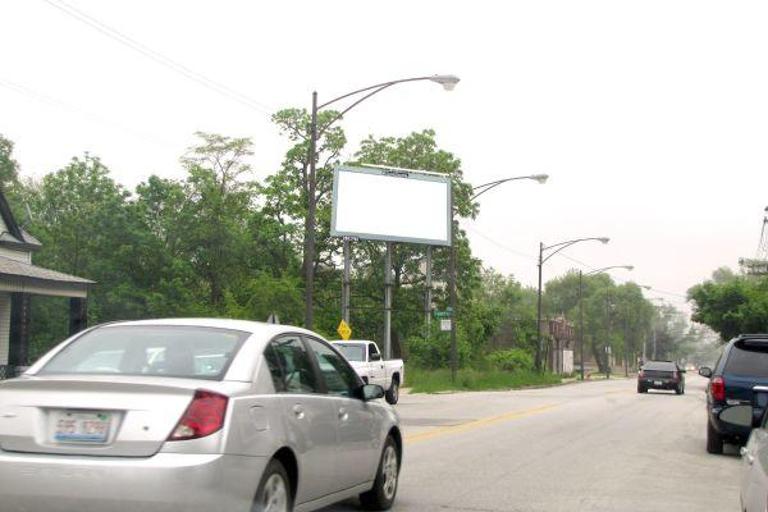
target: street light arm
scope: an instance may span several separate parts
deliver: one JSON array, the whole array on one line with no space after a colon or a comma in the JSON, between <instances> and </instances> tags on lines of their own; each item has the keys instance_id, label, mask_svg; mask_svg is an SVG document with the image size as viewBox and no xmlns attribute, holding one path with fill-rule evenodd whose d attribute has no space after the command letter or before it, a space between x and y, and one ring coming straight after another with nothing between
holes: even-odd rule
<instances>
[{"instance_id":1,"label":"street light arm","mask_svg":"<svg viewBox=\"0 0 768 512\"><path fill-rule=\"evenodd\" d=\"M501 179L478 185L473 187L472 191L480 190L479 192L471 197L469 201L473 201L486 192L500 185L511 181L528 179L536 181L540 183L545 183L549 175L541 174L539 175L532 175L512 177Z\"/></svg>"},{"instance_id":2,"label":"street light arm","mask_svg":"<svg viewBox=\"0 0 768 512\"><path fill-rule=\"evenodd\" d=\"M635 268L630 265L613 265L615 266L610 266L598 269L584 274L586 276L598 274L609 270L616 269L623 269L631 271Z\"/></svg>"},{"instance_id":3,"label":"street light arm","mask_svg":"<svg viewBox=\"0 0 768 512\"><path fill-rule=\"evenodd\" d=\"M607 244L608 239L600 237L586 237L588 238L583 238L571 240L555 244L548 246L542 248L542 252L551 249L558 248L541 261L542 264L555 255L561 251L577 243L585 241L600 241Z\"/></svg>"},{"instance_id":4,"label":"street light arm","mask_svg":"<svg viewBox=\"0 0 768 512\"><path fill-rule=\"evenodd\" d=\"M317 137L319 138L331 125L343 117L349 111L362 102L374 95L400 82L393 82L378 86L373 90L356 101L333 117L329 122L324 124L318 131ZM357 92L361 92L369 90L373 88L367 88Z\"/></svg>"},{"instance_id":5,"label":"street light arm","mask_svg":"<svg viewBox=\"0 0 768 512\"><path fill-rule=\"evenodd\" d=\"M385 88L396 84L408 82L430 80L435 77L430 76L426 76L424 77L418 77L391 81L380 83L363 88L341 95L322 104L317 107L320 110L336 102L346 98L352 96L374 89ZM375 91L373 94L379 91ZM371 96L369 95L365 97Z\"/></svg>"}]
</instances>

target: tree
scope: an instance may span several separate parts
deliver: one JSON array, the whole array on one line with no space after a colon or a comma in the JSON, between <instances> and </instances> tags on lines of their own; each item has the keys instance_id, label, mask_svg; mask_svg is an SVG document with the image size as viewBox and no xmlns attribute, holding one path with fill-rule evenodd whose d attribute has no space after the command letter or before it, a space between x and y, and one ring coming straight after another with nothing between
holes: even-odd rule
<instances>
[{"instance_id":1,"label":"tree","mask_svg":"<svg viewBox=\"0 0 768 512\"><path fill-rule=\"evenodd\" d=\"M713 275L712 279L692 287L688 292L688 298L694 302L693 320L709 326L721 336L721 340L725 341L741 333L768 332L768 277L757 277L737 276L732 273L728 274L719 268Z\"/></svg>"},{"instance_id":2,"label":"tree","mask_svg":"<svg viewBox=\"0 0 768 512\"><path fill-rule=\"evenodd\" d=\"M333 169L339 162L340 154L346 143L346 136L341 128L329 126L337 119L338 112L330 110L319 111L317 119L318 138L313 156L317 163L315 181L311 183L309 177L311 130L311 115L304 109L284 109L275 114L272 119L281 131L294 145L289 149L279 171L268 178L263 191L267 199L265 212L273 215L282 223L292 224L292 229L286 231L302 246L302 273L305 277L305 292L314 299L314 285L315 275L322 264L329 265L338 247L338 241L330 237L330 207ZM309 304L305 317L305 327L313 329L315 304Z\"/></svg>"},{"instance_id":3,"label":"tree","mask_svg":"<svg viewBox=\"0 0 768 512\"><path fill-rule=\"evenodd\" d=\"M248 179L252 169L245 159L253 154L251 139L225 137L220 135L197 132L201 144L191 148L188 154L181 161L189 174L183 185L186 200L183 204L177 228L181 234L180 239L196 271L204 279L209 295L209 301L214 310L223 304L225 290L230 284L240 278L238 271L242 266L232 263L245 256L248 243L247 221L255 192L254 183Z\"/></svg>"},{"instance_id":4,"label":"tree","mask_svg":"<svg viewBox=\"0 0 768 512\"><path fill-rule=\"evenodd\" d=\"M6 138L0 133L0 188L6 190L18 181L18 173L19 167L17 162L13 157L13 152L14 146L13 142Z\"/></svg>"}]
</instances>

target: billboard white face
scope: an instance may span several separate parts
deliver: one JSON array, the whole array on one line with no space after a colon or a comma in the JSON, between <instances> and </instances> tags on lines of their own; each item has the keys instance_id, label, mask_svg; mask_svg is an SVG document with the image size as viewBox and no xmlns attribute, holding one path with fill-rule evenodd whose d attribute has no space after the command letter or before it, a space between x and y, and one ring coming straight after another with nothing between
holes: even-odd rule
<instances>
[{"instance_id":1,"label":"billboard white face","mask_svg":"<svg viewBox=\"0 0 768 512\"><path fill-rule=\"evenodd\" d=\"M408 171L367 168L338 167L334 175L333 208L331 231L332 236L351 236L367 239L441 245L451 245L451 195L449 176Z\"/></svg>"}]
</instances>

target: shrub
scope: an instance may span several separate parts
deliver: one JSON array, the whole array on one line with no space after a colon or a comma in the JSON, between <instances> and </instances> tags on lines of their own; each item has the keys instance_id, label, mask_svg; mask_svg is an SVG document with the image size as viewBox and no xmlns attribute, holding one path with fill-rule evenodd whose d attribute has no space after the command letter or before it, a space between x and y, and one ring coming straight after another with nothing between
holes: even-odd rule
<instances>
[{"instance_id":1,"label":"shrub","mask_svg":"<svg viewBox=\"0 0 768 512\"><path fill-rule=\"evenodd\" d=\"M490 353L487 357L490 362L499 370L512 372L523 371L529 371L533 369L534 365L534 361L532 355L522 349L516 348L503 350Z\"/></svg>"}]
</instances>

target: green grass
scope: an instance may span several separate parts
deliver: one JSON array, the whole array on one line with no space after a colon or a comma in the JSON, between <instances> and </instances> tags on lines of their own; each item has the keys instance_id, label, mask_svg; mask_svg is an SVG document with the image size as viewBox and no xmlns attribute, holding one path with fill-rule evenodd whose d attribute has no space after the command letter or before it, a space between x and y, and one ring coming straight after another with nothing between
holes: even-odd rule
<instances>
[{"instance_id":1,"label":"green grass","mask_svg":"<svg viewBox=\"0 0 768 512\"><path fill-rule=\"evenodd\" d=\"M547 373L542 374L530 371L510 372L495 370L482 371L471 369L462 369L458 371L455 383L451 381L451 373L449 369L427 370L411 367L406 370L407 385L413 393L432 393L446 391L473 391L514 389L531 386L541 386L552 385L561 383L560 376Z\"/></svg>"}]
</instances>

